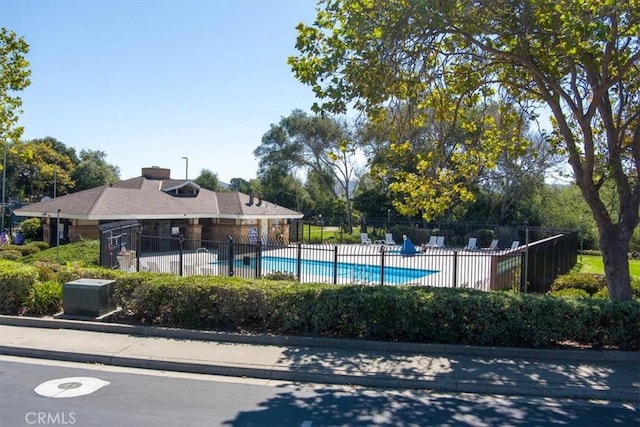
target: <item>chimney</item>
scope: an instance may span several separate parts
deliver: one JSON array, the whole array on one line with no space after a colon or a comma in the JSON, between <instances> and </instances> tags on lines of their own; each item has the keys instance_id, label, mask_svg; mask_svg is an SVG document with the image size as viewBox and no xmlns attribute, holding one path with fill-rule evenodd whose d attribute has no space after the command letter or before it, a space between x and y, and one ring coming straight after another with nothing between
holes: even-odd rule
<instances>
[{"instance_id":1,"label":"chimney","mask_svg":"<svg viewBox=\"0 0 640 427\"><path fill-rule=\"evenodd\" d=\"M170 179L170 169L165 168L161 168L157 166L153 166L151 167L142 168L141 174L144 178L154 180L159 180Z\"/></svg>"}]
</instances>

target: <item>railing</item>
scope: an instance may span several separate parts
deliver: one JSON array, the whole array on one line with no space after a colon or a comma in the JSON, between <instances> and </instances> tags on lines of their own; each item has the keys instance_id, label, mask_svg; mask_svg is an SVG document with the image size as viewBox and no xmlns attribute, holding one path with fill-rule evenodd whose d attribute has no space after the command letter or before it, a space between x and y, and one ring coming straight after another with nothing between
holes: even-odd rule
<instances>
[{"instance_id":1,"label":"railing","mask_svg":"<svg viewBox=\"0 0 640 427\"><path fill-rule=\"evenodd\" d=\"M520 246L514 249L500 250L468 250L458 247L434 248L426 247L415 255L403 254L400 245L362 244L327 244L291 243L285 238L272 239L243 236L232 236L222 241L202 239L202 235L186 236L169 236L145 235L136 222L122 222L102 225L101 248L101 266L129 271L154 271L183 276L200 275L235 276L254 278L277 275L293 278L298 281L334 284L403 285L469 288L484 290L518 289L525 292L547 293L554 278L569 271L577 261L577 238L575 232L562 233L547 238L540 230L522 229L515 239L520 239ZM530 242L530 235L541 240Z\"/></svg>"},{"instance_id":2,"label":"railing","mask_svg":"<svg viewBox=\"0 0 640 427\"><path fill-rule=\"evenodd\" d=\"M290 277L302 282L337 284L392 285L407 285L469 288L488 291L520 288L524 247L511 250L466 250L459 248L427 248L413 255L403 254L400 245L393 246L373 244L364 245L288 244L280 240L264 240L252 241L244 237L231 238L226 241L210 241L198 239L202 244L200 248L190 249L189 239L182 237L141 236L137 246L144 249L138 252L134 266L131 270L163 272L182 276L201 275L234 276L253 278L277 275Z\"/></svg>"}]
</instances>

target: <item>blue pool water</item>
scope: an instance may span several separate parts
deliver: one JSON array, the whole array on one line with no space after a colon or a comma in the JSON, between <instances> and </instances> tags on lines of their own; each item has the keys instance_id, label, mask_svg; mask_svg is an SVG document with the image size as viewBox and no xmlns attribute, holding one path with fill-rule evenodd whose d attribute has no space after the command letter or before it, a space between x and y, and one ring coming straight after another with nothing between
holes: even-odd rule
<instances>
[{"instance_id":1,"label":"blue pool water","mask_svg":"<svg viewBox=\"0 0 640 427\"><path fill-rule=\"evenodd\" d=\"M345 263L339 262L337 266L338 283L353 282L380 283L382 271L380 266L364 264ZM433 270L416 269L410 268L384 266L384 284L400 284L413 281L437 272ZM266 256L262 258L262 273L276 272L290 273L296 275L297 271L298 260L293 258ZM334 274L334 262L302 259L301 264L301 276L319 276L331 281ZM248 266L242 259L234 260L234 267L244 267L255 268L256 259L252 257ZM221 261L217 264L226 265L226 261Z\"/></svg>"}]
</instances>

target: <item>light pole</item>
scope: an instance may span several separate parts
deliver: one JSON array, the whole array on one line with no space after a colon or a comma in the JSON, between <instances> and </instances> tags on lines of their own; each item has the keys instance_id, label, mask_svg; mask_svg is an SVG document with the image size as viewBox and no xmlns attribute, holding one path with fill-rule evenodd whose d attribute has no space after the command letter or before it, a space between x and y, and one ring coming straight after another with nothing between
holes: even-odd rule
<instances>
[{"instance_id":1,"label":"light pole","mask_svg":"<svg viewBox=\"0 0 640 427\"><path fill-rule=\"evenodd\" d=\"M185 167L185 180L188 180L188 164L189 160L188 157L182 157L182 159L184 159L186 164Z\"/></svg>"},{"instance_id":2,"label":"light pole","mask_svg":"<svg viewBox=\"0 0 640 427\"><path fill-rule=\"evenodd\" d=\"M387 231L391 232L390 231L390 210L388 207L387 212L387 220L388 218L387 225Z\"/></svg>"},{"instance_id":3,"label":"light pole","mask_svg":"<svg viewBox=\"0 0 640 427\"><path fill-rule=\"evenodd\" d=\"M321 243L323 243L323 225L322 214L319 214L319 220L321 228Z\"/></svg>"}]
</instances>

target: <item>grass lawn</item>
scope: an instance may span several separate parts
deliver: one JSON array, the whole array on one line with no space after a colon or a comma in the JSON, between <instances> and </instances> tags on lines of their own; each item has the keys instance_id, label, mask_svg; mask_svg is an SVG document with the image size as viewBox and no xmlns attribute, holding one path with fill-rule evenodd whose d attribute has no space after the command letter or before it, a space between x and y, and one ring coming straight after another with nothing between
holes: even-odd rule
<instances>
[{"instance_id":1,"label":"grass lawn","mask_svg":"<svg viewBox=\"0 0 640 427\"><path fill-rule=\"evenodd\" d=\"M582 256L578 255L578 262L576 266L577 271L581 273L587 273L602 274L604 273L604 269L602 257L598 256L584 255ZM640 278L640 260L629 260L629 265L630 275L636 277Z\"/></svg>"}]
</instances>

